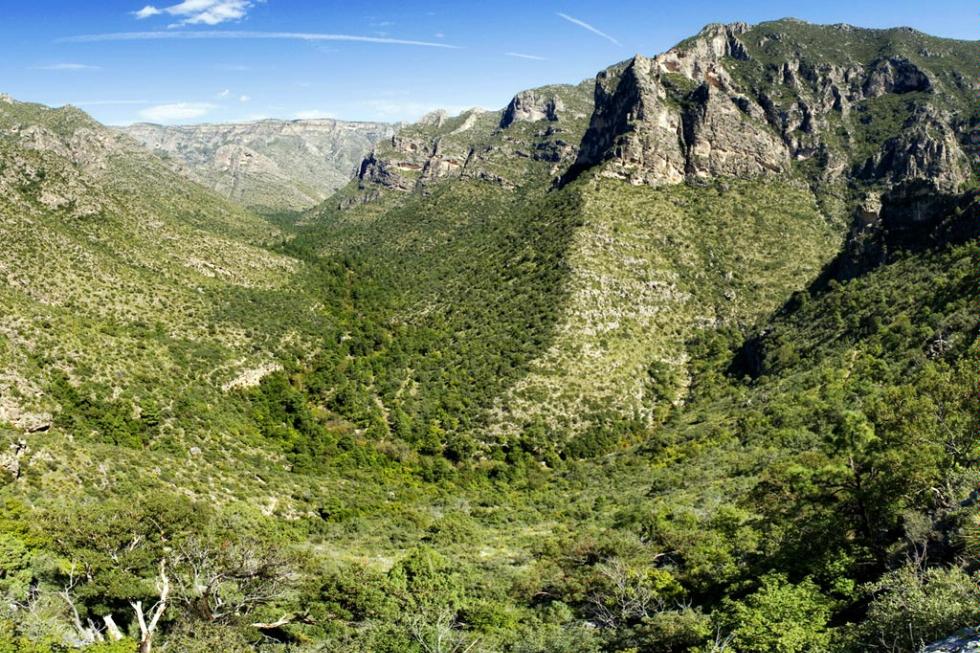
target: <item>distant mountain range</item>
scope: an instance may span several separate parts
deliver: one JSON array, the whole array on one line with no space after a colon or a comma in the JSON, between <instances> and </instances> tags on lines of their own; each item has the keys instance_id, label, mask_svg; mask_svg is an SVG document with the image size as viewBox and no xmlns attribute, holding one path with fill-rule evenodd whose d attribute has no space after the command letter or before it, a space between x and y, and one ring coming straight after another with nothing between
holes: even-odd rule
<instances>
[{"instance_id":1,"label":"distant mountain range","mask_svg":"<svg viewBox=\"0 0 980 653\"><path fill-rule=\"evenodd\" d=\"M264 212L305 210L324 200L336 190L347 183L360 160L381 140L391 136L398 128L392 124L317 119L288 121L268 120L237 124L211 124L191 126L166 126L151 124L137 124L119 129L155 153L177 164L187 176L228 198Z\"/></svg>"}]
</instances>

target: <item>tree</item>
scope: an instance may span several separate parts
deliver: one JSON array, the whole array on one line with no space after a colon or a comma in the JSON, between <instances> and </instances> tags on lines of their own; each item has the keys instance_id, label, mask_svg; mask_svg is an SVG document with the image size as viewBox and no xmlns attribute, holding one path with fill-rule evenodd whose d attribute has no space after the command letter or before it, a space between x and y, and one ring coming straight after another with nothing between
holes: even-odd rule
<instances>
[{"instance_id":1,"label":"tree","mask_svg":"<svg viewBox=\"0 0 980 653\"><path fill-rule=\"evenodd\" d=\"M253 613L257 608L272 604L282 596L293 575L287 560L275 546L255 539L242 538L236 541L211 532L202 536L195 535L179 545L179 556L174 571L178 599L196 617L206 622L233 623ZM292 620L289 614L273 622L252 624L267 629L284 626Z\"/></svg>"},{"instance_id":2,"label":"tree","mask_svg":"<svg viewBox=\"0 0 980 653\"><path fill-rule=\"evenodd\" d=\"M191 533L201 528L207 518L206 511L182 497L160 493L134 501L115 500L72 505L50 513L45 520L56 550L66 561L61 575L62 595L72 615L73 624L84 642L102 638L93 620L100 619L111 639L122 638L113 615L128 606L139 630L139 653L150 653L154 639L171 599L172 566L179 558L177 547Z\"/></svg>"},{"instance_id":3,"label":"tree","mask_svg":"<svg viewBox=\"0 0 980 653\"><path fill-rule=\"evenodd\" d=\"M814 653L827 650L829 639L827 625L831 612L831 604L820 592L816 585L808 579L798 584L792 584L782 575L772 574L762 578L759 588L740 601L726 600L720 621L723 628L730 631L732 649L744 653Z\"/></svg>"}]
</instances>

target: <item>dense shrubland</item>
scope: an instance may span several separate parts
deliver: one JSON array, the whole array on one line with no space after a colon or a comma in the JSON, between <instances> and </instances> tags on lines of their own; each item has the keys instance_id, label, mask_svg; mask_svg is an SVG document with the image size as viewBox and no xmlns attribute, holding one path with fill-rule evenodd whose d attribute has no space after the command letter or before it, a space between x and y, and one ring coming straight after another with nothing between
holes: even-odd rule
<instances>
[{"instance_id":1,"label":"dense shrubland","mask_svg":"<svg viewBox=\"0 0 980 653\"><path fill-rule=\"evenodd\" d=\"M130 154L117 162L111 182L90 179L48 153L20 149L0 136L0 154L30 171L0 202L10 240L0 292L0 408L28 406L38 419L0 425L0 653L277 651L442 653L911 651L980 618L978 519L976 197L964 196L936 220L912 221L906 232L850 234L849 211L869 188L820 185L821 170L801 163L779 180L723 180L653 189L585 175L561 188L548 188L550 163L519 156L534 182L511 190L484 178L437 184L400 196L381 190L365 204L260 220ZM868 117L855 151L879 146L927 96L918 93L858 103L856 114ZM63 181L84 184L98 211L45 210L41 200ZM43 112L51 132L73 134L77 111ZM738 76L757 84L768 69L734 64ZM495 137L494 145L538 129L529 122ZM38 109L14 104L9 121L33 120ZM672 103L692 90L668 76ZM162 180L150 190L140 185L148 169ZM354 183L340 198L357 199Z\"/></svg>"},{"instance_id":2,"label":"dense shrubland","mask_svg":"<svg viewBox=\"0 0 980 653\"><path fill-rule=\"evenodd\" d=\"M129 466L130 479L56 497L33 493L9 478L4 494L2 543L4 610L0 650L46 651L81 646L92 651L170 650L473 651L785 651L854 650L907 651L979 618L975 568L976 359L974 302L976 245L971 243L905 255L850 281L797 293L763 331L706 330L689 342L691 384L687 406L664 415L662 426L623 450L643 426L613 423L558 450L546 424L529 427L521 442L487 449L467 436L459 415L482 390L415 375L420 390L411 401L383 403L404 381L387 375L454 334L385 319L394 298L357 259L319 263L315 278L331 299L334 318L315 357L298 355L252 389L236 390L219 413L256 447L279 452L287 470L262 457L240 462L293 498L289 515L255 505L239 487L240 500L210 504L207 484L187 496ZM65 407L53 428L132 450L167 465L180 464L161 442L160 420L181 418L172 407L141 405L137 416L122 399L98 398L99 391L56 381L51 388ZM655 388L674 382L656 365L649 370ZM438 359L448 365L465 365L461 350Z\"/></svg>"}]
</instances>

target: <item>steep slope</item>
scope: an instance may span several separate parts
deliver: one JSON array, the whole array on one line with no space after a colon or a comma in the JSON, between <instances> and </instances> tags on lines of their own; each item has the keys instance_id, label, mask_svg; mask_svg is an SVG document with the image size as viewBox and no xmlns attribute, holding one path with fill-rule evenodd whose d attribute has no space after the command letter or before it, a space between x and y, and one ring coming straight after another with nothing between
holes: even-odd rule
<instances>
[{"instance_id":1,"label":"steep slope","mask_svg":"<svg viewBox=\"0 0 980 653\"><path fill-rule=\"evenodd\" d=\"M944 41L905 30L879 31L781 21L757 26L712 26L664 55L618 63L588 83L523 91L503 111L431 116L384 141L359 165L356 178L287 232L169 171L164 163L77 112L0 101L0 370L0 651L136 650L143 606L163 606L154 641L175 651L499 651L504 652L913 651L980 618L976 581L978 199L963 187L974 179L973 67L980 44Z\"/></svg>"},{"instance_id":2,"label":"steep slope","mask_svg":"<svg viewBox=\"0 0 980 653\"><path fill-rule=\"evenodd\" d=\"M0 268L0 303L4 317L0 331L0 421L28 431L45 430L79 407L71 401L105 402L133 420L117 431L102 430L95 437L122 440L147 438L182 430L175 425L199 419L183 413L192 397L221 401L222 388L250 370L272 367L286 340L304 341L303 327L317 319L297 302L291 327L264 317L262 307L296 291L291 288L303 268L299 262L267 248L283 239L280 232L263 220L182 178L127 138L106 129L75 108L51 109L4 99L0 104L0 229L4 245ZM139 418L153 412L152 428Z\"/></svg>"},{"instance_id":3,"label":"steep slope","mask_svg":"<svg viewBox=\"0 0 980 653\"><path fill-rule=\"evenodd\" d=\"M969 160L976 118L969 100L978 88L968 72L977 44L941 40L907 30L864 30L843 26L816 26L789 20L759 25L713 25L657 58L635 57L598 74L591 104L584 96L586 86L541 88L519 94L503 112L469 112L452 119L436 114L379 145L361 165L357 180L309 218L322 252L357 255L365 268L387 275L385 283L401 289L394 318L441 332L451 342L483 332L480 356L511 361L501 371L477 374L466 412L481 408L477 440L508 441L542 429L558 442L586 432L608 443L641 431L683 400L689 374L685 341L702 329L747 329L777 309L795 291L815 283L851 234L866 239L888 215L927 215L945 209L975 175ZM537 231L552 243L549 268L517 265L523 251L541 249L519 238L499 242L496 250L480 250L448 234L480 224L482 229L499 228L516 217L527 227L526 207L532 207ZM493 288L529 310L489 329L481 325L491 318L474 287L507 279ZM459 256L479 271L465 280L439 260ZM501 330L526 333L519 360L513 359L511 340L490 338ZM579 207L563 218L531 200L540 196L552 203ZM407 355L405 378L428 364L420 353ZM439 395L445 390L432 377L416 396ZM443 198L458 195L451 213L441 207Z\"/></svg>"},{"instance_id":4,"label":"steep slope","mask_svg":"<svg viewBox=\"0 0 980 653\"><path fill-rule=\"evenodd\" d=\"M291 121L265 120L241 124L209 124L193 126L166 126L151 124L137 124L119 129L155 153L176 162L182 172L199 183L236 202L267 212L300 211L319 203L348 182L357 165L378 141L390 136L397 127L390 124L317 119Z\"/></svg>"}]
</instances>

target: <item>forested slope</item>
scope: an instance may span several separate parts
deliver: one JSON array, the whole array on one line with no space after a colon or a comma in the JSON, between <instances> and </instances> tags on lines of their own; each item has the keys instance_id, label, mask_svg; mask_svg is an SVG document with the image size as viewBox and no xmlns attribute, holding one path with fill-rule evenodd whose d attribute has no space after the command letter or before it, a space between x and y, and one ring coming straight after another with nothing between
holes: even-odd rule
<instances>
[{"instance_id":1,"label":"forested slope","mask_svg":"<svg viewBox=\"0 0 980 653\"><path fill-rule=\"evenodd\" d=\"M778 23L714 26L653 60L639 56L600 73L594 82L524 91L502 111L435 114L402 130L364 159L353 182L292 226L276 226L171 172L166 164L77 111L0 101L0 439L0 593L0 651L179 651L912 651L977 620L980 604L976 583L977 247L975 44L947 41L910 31Z\"/></svg>"}]
</instances>

